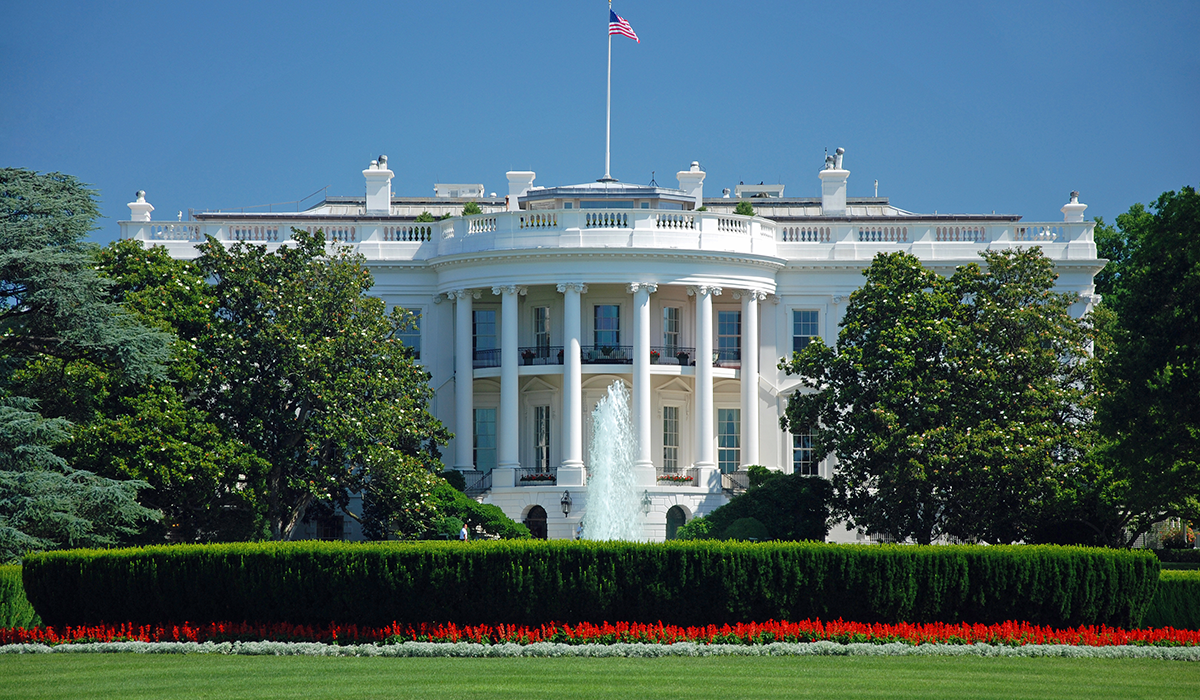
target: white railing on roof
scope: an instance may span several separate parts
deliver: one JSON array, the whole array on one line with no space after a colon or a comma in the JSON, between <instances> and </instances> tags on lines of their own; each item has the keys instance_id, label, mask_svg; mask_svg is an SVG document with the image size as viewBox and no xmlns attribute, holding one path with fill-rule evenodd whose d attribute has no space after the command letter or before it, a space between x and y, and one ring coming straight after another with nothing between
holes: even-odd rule
<instances>
[{"instance_id":1,"label":"white railing on roof","mask_svg":"<svg viewBox=\"0 0 1200 700\"><path fill-rule=\"evenodd\" d=\"M147 225L149 230L147 236L148 240L165 240L200 241L204 239L202 229L199 224L189 223L174 223L168 224L151 222Z\"/></svg>"},{"instance_id":2,"label":"white railing on roof","mask_svg":"<svg viewBox=\"0 0 1200 700\"><path fill-rule=\"evenodd\" d=\"M780 228L780 240L784 242L801 242L828 243L831 239L831 229L827 226L784 226Z\"/></svg>"},{"instance_id":3,"label":"white railing on roof","mask_svg":"<svg viewBox=\"0 0 1200 700\"><path fill-rule=\"evenodd\" d=\"M421 224L411 224L395 226L383 226L383 241L388 242L423 242L433 240L434 225L427 223Z\"/></svg>"}]
</instances>

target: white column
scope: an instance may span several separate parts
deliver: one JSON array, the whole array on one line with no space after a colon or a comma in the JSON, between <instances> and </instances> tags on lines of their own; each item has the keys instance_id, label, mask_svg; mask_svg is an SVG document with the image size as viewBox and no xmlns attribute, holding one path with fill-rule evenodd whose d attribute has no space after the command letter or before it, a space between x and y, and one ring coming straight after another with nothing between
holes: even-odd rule
<instances>
[{"instance_id":1,"label":"white column","mask_svg":"<svg viewBox=\"0 0 1200 700\"><path fill-rule=\"evenodd\" d=\"M741 419L742 465L746 466L759 464L759 414L758 389L759 331L758 324L759 302L766 298L765 292L754 290L740 292L742 303L741 374Z\"/></svg>"},{"instance_id":2,"label":"white column","mask_svg":"<svg viewBox=\"0 0 1200 700\"><path fill-rule=\"evenodd\" d=\"M558 486L583 486L585 481L582 438L582 391L580 346L581 332L581 294L586 293L588 286L578 283L557 284L557 290L564 295L563 334L564 352L562 424L562 443L563 459L558 475Z\"/></svg>"},{"instance_id":3,"label":"white column","mask_svg":"<svg viewBox=\"0 0 1200 700\"><path fill-rule=\"evenodd\" d=\"M650 362L650 294L657 291L657 285L652 283L632 283L627 286L627 292L634 294L634 350L632 411L637 441L637 449L635 461L635 480L638 486L655 486L655 472L651 456L652 428Z\"/></svg>"},{"instance_id":4,"label":"white column","mask_svg":"<svg viewBox=\"0 0 1200 700\"><path fill-rule=\"evenodd\" d=\"M526 293L526 288L514 285L492 287L493 294L501 296L501 373L500 405L497 420L497 467L501 469L515 469L519 467L518 439L519 434L518 349L518 297ZM502 473L493 477L507 484L512 474Z\"/></svg>"},{"instance_id":5,"label":"white column","mask_svg":"<svg viewBox=\"0 0 1200 700\"><path fill-rule=\"evenodd\" d=\"M480 296L480 292L473 290L455 290L447 296L457 300L455 342L455 393L456 415L455 438L456 442L455 469L462 470L474 470L473 441L473 327L472 299Z\"/></svg>"},{"instance_id":6,"label":"white column","mask_svg":"<svg viewBox=\"0 0 1200 700\"><path fill-rule=\"evenodd\" d=\"M713 346L713 320L712 297L721 294L721 288L710 286L689 287L689 294L696 296L696 361L695 376L696 420L695 429L697 438L695 467L701 472L701 482L715 492L720 490L720 482L714 455L714 423L712 358Z\"/></svg>"}]
</instances>

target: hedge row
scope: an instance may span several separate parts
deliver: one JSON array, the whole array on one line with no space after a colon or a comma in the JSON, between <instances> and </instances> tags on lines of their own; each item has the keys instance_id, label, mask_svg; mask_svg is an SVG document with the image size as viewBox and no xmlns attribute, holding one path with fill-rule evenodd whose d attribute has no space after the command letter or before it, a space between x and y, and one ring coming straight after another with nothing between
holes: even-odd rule
<instances>
[{"instance_id":1,"label":"hedge row","mask_svg":"<svg viewBox=\"0 0 1200 700\"><path fill-rule=\"evenodd\" d=\"M998 622L1017 620L1059 627L1099 624L1137 628L1153 596L1160 562L1148 552L1048 546L868 546L809 543L671 542L653 545L609 542L482 541L354 544L326 542L249 543L49 552L28 556L23 570L26 593L46 624L96 624L102 622L167 623L220 620L316 624L332 622L383 626L392 622L452 621L458 624L630 621L701 625L770 620L842 619L863 622Z\"/></svg>"},{"instance_id":2,"label":"hedge row","mask_svg":"<svg viewBox=\"0 0 1200 700\"><path fill-rule=\"evenodd\" d=\"M1200 570L1180 571L1163 570L1155 595L1143 620L1143 627L1173 627L1179 629L1200 629Z\"/></svg>"},{"instance_id":3,"label":"hedge row","mask_svg":"<svg viewBox=\"0 0 1200 700\"><path fill-rule=\"evenodd\" d=\"M1155 554L1162 562L1177 563L1200 563L1200 549L1158 549L1152 550Z\"/></svg>"},{"instance_id":4,"label":"hedge row","mask_svg":"<svg viewBox=\"0 0 1200 700\"><path fill-rule=\"evenodd\" d=\"M20 627L29 628L40 625L41 621L33 607L26 598L22 581L22 570L20 566L10 566L0 565L0 629L8 629Z\"/></svg>"}]
</instances>

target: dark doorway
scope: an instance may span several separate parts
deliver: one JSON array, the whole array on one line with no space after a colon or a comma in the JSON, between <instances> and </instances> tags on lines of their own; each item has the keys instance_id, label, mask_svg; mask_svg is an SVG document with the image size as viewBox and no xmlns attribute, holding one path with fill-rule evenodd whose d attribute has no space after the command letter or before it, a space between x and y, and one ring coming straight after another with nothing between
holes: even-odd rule
<instances>
[{"instance_id":1,"label":"dark doorway","mask_svg":"<svg viewBox=\"0 0 1200 700\"><path fill-rule=\"evenodd\" d=\"M686 513L682 507L678 506L674 506L668 510L666 517L666 525L667 529L666 536L666 540L676 540L678 529L686 523L687 518Z\"/></svg>"},{"instance_id":2,"label":"dark doorway","mask_svg":"<svg viewBox=\"0 0 1200 700\"><path fill-rule=\"evenodd\" d=\"M535 505L528 512L523 522L530 531L534 538L544 540L548 538L547 531L547 516L546 512L541 506Z\"/></svg>"}]
</instances>

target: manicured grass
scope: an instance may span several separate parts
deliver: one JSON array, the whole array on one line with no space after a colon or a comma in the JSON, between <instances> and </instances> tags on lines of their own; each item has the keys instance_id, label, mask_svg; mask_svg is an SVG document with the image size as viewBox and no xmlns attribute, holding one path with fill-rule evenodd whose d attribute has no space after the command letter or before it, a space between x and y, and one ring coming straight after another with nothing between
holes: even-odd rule
<instances>
[{"instance_id":1,"label":"manicured grass","mask_svg":"<svg viewBox=\"0 0 1200 700\"><path fill-rule=\"evenodd\" d=\"M587 659L518 658L512 659L267 657L202 655L56 654L0 657L0 697L13 698L285 698L351 697L359 699L409 697L504 699L549 698L722 698L953 698L1200 698L1200 664L1151 660L880 657Z\"/></svg>"}]
</instances>

